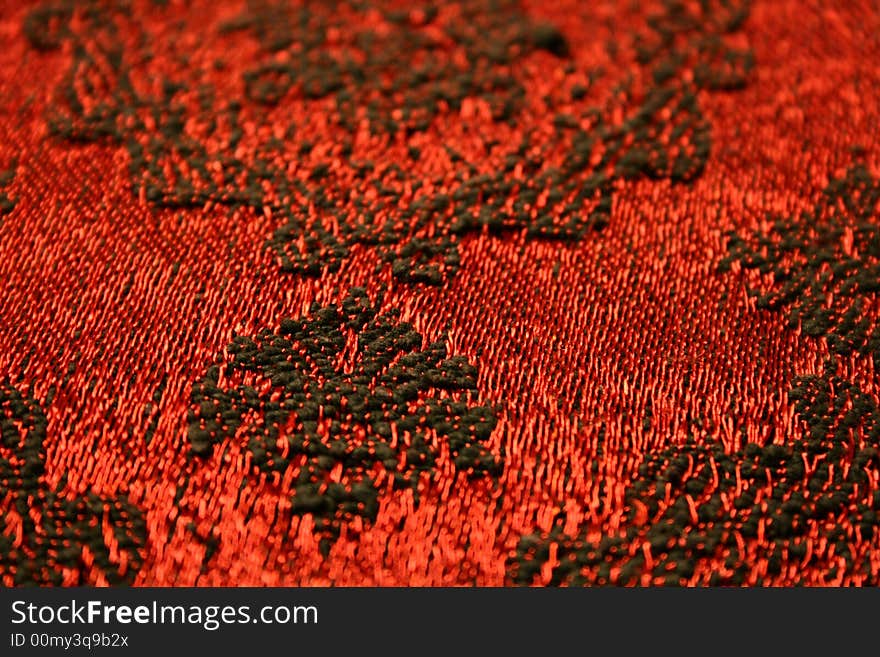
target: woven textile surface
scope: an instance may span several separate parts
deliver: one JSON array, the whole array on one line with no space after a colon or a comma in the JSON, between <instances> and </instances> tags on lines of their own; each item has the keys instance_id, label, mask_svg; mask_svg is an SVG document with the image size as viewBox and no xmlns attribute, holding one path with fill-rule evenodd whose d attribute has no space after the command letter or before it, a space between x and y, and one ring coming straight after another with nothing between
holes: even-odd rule
<instances>
[{"instance_id":1,"label":"woven textile surface","mask_svg":"<svg viewBox=\"0 0 880 657\"><path fill-rule=\"evenodd\" d=\"M877 585L880 575L880 4L869 0L453 0L449 2L217 0L0 1L0 582L5 586L46 585Z\"/></svg>"}]
</instances>

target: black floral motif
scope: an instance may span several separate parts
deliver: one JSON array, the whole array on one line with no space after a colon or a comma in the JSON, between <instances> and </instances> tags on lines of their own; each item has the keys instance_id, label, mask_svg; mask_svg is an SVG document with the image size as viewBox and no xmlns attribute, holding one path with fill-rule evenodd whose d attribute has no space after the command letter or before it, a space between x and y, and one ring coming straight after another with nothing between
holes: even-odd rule
<instances>
[{"instance_id":1,"label":"black floral motif","mask_svg":"<svg viewBox=\"0 0 880 657\"><path fill-rule=\"evenodd\" d=\"M698 583L714 585L740 585L763 564L763 572L753 582L759 585L780 574L785 564L796 563L810 570L823 569L828 584L841 575L860 575L868 585L880 583L880 575L854 546L857 538L868 542L875 534L880 508L880 493L869 484L880 469L880 411L873 397L835 375L831 363L823 375L798 378L789 394L804 427L804 435L791 444L747 445L731 455L721 444L672 446L646 458L626 496L625 530L595 542L588 539L586 530L575 536L566 536L559 524L547 534L523 537L511 562L511 576L516 583L529 584L550 560L555 545L556 561L551 564L551 585L628 584L657 584L676 585L691 582L700 564L714 566L700 570ZM800 583L804 570L789 573L788 585ZM745 540L758 539L756 552L747 554Z\"/></svg>"},{"instance_id":2,"label":"black floral motif","mask_svg":"<svg viewBox=\"0 0 880 657\"><path fill-rule=\"evenodd\" d=\"M293 513L313 515L326 551L341 523L356 516L372 521L378 511L383 479L393 487L416 487L421 473L432 473L444 442L457 469L474 477L499 474L503 463L485 446L497 421L491 407L476 405L476 370L462 357L448 357L443 343L424 345L421 335L391 312L380 314L362 290L356 289L338 305L314 306L308 318L282 320L279 331L265 330L253 337L239 337L226 348L226 355L193 386L188 439L194 454L210 455L215 444L232 437L246 443L255 468L264 472L293 472Z\"/></svg>"},{"instance_id":3,"label":"black floral motif","mask_svg":"<svg viewBox=\"0 0 880 657\"><path fill-rule=\"evenodd\" d=\"M880 411L874 396L838 374L836 360L830 359L822 375L796 378L789 396L805 430L802 437L790 444L750 445L731 455L720 445L676 445L647 458L627 496L628 525L626 531L592 544L585 533L569 538L557 525L548 535L523 537L512 562L512 578L526 584L549 562L553 545L559 564L551 564L553 584L630 583L642 582L676 584L691 580L700 562L724 563L712 572L708 584L743 584L759 560L765 562L765 577L777 576L786 562L823 567L829 584L844 573L875 585L880 577L856 545L873 538L880 510L880 494L870 482L875 481L880 463ZM876 221L880 213L880 183L860 164L827 186L813 210L799 217L776 219L771 232L729 236L729 253L719 267L726 272L734 263L764 275L764 287L749 289L759 308L787 312L790 325L813 338L824 338L834 354L868 356L877 364L880 336L876 327L880 240ZM746 559L743 540L759 537L758 554ZM825 546L820 553L813 550L813 544Z\"/></svg>"},{"instance_id":4,"label":"black floral motif","mask_svg":"<svg viewBox=\"0 0 880 657\"><path fill-rule=\"evenodd\" d=\"M43 478L47 420L38 402L7 384L0 384L0 497L9 505L0 519L0 582L9 585L82 585L99 583L90 579L92 571L99 571L110 585L130 584L141 567L146 540L146 526L141 512L123 496L106 498L91 492L81 497L65 493L63 484L55 489L48 488Z\"/></svg>"},{"instance_id":5,"label":"black floral motif","mask_svg":"<svg viewBox=\"0 0 880 657\"><path fill-rule=\"evenodd\" d=\"M10 170L0 171L0 217L12 211L17 204L17 200L12 198L8 195L7 188L13 180L15 176L15 169L11 168Z\"/></svg>"},{"instance_id":6,"label":"black floral motif","mask_svg":"<svg viewBox=\"0 0 880 657\"><path fill-rule=\"evenodd\" d=\"M790 326L800 326L807 336L825 338L831 350L843 356L854 354L870 356L880 366L880 329L875 321L880 278L880 181L874 179L863 165L855 165L842 178L833 180L823 192L813 211L800 217L778 219L769 233L757 233L744 237L732 234L729 243L729 255L722 263L722 269L728 269L734 261L746 269L754 269L769 277L768 287L748 290L756 299L759 308L787 311Z\"/></svg>"},{"instance_id":7,"label":"black floral motif","mask_svg":"<svg viewBox=\"0 0 880 657\"><path fill-rule=\"evenodd\" d=\"M373 247L401 281L439 285L460 267L459 242L464 236L480 232L524 231L535 239L577 240L609 223L615 189L623 181L645 176L686 183L701 174L710 152L710 129L697 100L699 90L731 90L744 85L753 61L750 53L732 47L726 38L741 28L749 3L730 0L665 1L662 14L651 17L638 49L639 81L622 80L613 97L596 103L584 86L566 82L545 99L545 116L554 116L555 137L537 139L521 112L527 96L516 66L538 50L563 59L571 55L567 39L554 25L533 22L514 0L462 0L451 13L431 4L405 13L383 3L303 3L293 7L264 0L254 0L244 14L219 26L222 34L250 33L260 44L265 58L243 74L241 97L220 96L204 71L182 71L178 80L149 70L154 55L144 34L141 51L120 36L120 24L136 21L131 11L110 11L95 1L76 6L70 2L31 12L24 29L36 49L52 49L68 38L74 42L74 64L59 89L49 125L58 136L75 140L111 139L125 145L130 156L133 191L155 205L173 207L229 206L271 212L281 224L267 242L284 270L309 275L336 269L355 245ZM411 136L428 130L440 111L459 111L467 99L484 101L494 121L520 127L521 139L504 147L503 167L483 173L448 146L453 168L448 177L432 181L410 174L408 163L359 161L353 154L353 134L365 122L371 134ZM333 147L328 154L316 153L309 139L300 138L295 120L285 126L284 135L255 143L247 138L244 123L278 127L278 113L272 111L294 97L315 103L332 127ZM387 29L380 40L364 18L377 11ZM79 11L83 30L73 30L71 17ZM420 149L409 147L411 161L419 160ZM134 78L147 75L150 84L135 85ZM294 162L301 173L289 173ZM162 89L148 95L143 88Z\"/></svg>"},{"instance_id":8,"label":"black floral motif","mask_svg":"<svg viewBox=\"0 0 880 657\"><path fill-rule=\"evenodd\" d=\"M244 74L247 97L264 104L276 104L296 86L304 96L317 99L336 94L340 122L349 130L355 130L358 111L363 107L373 129L394 133L401 129L411 132L426 130L443 102L457 112L466 98L486 99L496 119L505 119L517 111L526 93L516 79L500 69L539 48L560 56L568 55L566 40L554 26L531 22L522 12L517 3L506 0L460 2L458 17L443 26L445 40L424 29L437 21L439 6L428 4L414 12L383 8L383 4L351 3L348 17L342 12L327 12L315 2L292 8L273 2L251 2L243 16L222 25L222 30L250 29L270 58ZM391 29L380 37L356 22L358 18L379 7ZM451 46L462 49L463 61L455 62L437 55ZM280 51L290 52L292 57L280 64L274 56ZM424 55L416 66L400 65L414 60L413 54ZM334 29L332 42L328 33Z\"/></svg>"}]
</instances>

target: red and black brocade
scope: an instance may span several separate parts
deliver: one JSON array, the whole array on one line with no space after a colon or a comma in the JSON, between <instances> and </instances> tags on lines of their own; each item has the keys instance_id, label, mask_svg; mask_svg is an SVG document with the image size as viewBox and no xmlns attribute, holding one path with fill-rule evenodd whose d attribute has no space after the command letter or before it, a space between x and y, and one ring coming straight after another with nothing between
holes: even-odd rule
<instances>
[{"instance_id":1,"label":"red and black brocade","mask_svg":"<svg viewBox=\"0 0 880 657\"><path fill-rule=\"evenodd\" d=\"M0 54L0 575L3 585L413 584L418 585L870 585L880 579L880 391L877 387L880 193L879 13L869 2L827 3L811 0L514 1L399 2L395 0L182 2L178 0L0 2L0 28L9 44Z\"/></svg>"}]
</instances>

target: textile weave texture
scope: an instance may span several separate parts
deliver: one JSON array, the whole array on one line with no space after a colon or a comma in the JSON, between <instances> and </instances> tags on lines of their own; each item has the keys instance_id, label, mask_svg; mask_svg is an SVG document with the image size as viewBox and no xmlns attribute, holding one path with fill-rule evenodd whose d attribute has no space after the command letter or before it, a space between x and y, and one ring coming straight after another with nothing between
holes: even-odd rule
<instances>
[{"instance_id":1,"label":"textile weave texture","mask_svg":"<svg viewBox=\"0 0 880 657\"><path fill-rule=\"evenodd\" d=\"M698 586L877 585L880 576L880 4L870 0L453 0L433 3L390 0L1 0L0 63L0 583L5 586L137 585Z\"/></svg>"}]
</instances>

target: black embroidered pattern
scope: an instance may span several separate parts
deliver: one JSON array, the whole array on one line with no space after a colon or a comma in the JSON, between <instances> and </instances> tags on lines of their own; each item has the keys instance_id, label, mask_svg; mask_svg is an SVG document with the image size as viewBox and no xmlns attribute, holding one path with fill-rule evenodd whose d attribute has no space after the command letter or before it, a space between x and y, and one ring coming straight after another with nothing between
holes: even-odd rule
<instances>
[{"instance_id":1,"label":"black embroidered pattern","mask_svg":"<svg viewBox=\"0 0 880 657\"><path fill-rule=\"evenodd\" d=\"M606 535L596 542L589 541L586 529L576 536L566 536L558 524L547 534L522 537L511 561L511 578L518 584L530 584L551 557L551 546L555 546L557 563L552 566L551 585L640 584L679 585L689 581L700 561L716 566L704 585L743 585L758 558L766 559L766 574L757 578L757 586L780 574L784 564L796 563L811 570L823 568L830 583L842 570L863 575L867 584L880 583L865 555L854 553L851 541L854 532L867 541L875 534L880 510L880 493L869 484L880 468L880 411L873 397L835 375L831 363L823 375L798 378L789 394L804 427L804 436L789 445L751 443L731 455L720 444L671 446L646 458L626 496L626 528L617 535ZM744 540L761 536L765 539L758 555L746 553ZM801 570L789 571L786 584L801 584ZM807 537L818 547L814 550L808 548Z\"/></svg>"},{"instance_id":2,"label":"black embroidered pattern","mask_svg":"<svg viewBox=\"0 0 880 657\"><path fill-rule=\"evenodd\" d=\"M728 270L734 261L744 268L757 270L769 279L768 286L749 290L760 308L787 312L789 323L793 328L800 326L807 336L824 338L833 352L846 357L854 353L873 357L875 365L880 365L880 328L874 319L877 315L877 294L880 288L880 181L874 179L862 164L851 167L843 178L832 181L823 192L813 211L801 217L777 219L770 233L757 233L744 237L732 234L728 245L729 255L722 263L722 270Z\"/></svg>"},{"instance_id":3,"label":"black embroidered pattern","mask_svg":"<svg viewBox=\"0 0 880 657\"><path fill-rule=\"evenodd\" d=\"M665 1L663 13L648 19L648 32L638 45L639 81L623 80L612 99L591 100L589 88L571 82L579 72L569 65L566 80L544 100L546 116L554 116L555 138L535 140L532 126L522 123L523 140L514 144L488 144L506 163L498 170L484 172L447 146L453 168L449 175L431 181L407 171L420 157L419 147L409 147L410 163L377 164L355 157L353 132L365 121L371 134L409 136L428 130L440 111L458 111L467 98L486 102L494 121L520 126L525 93L517 68L530 55L542 50L562 59L570 56L566 37L551 25L533 22L512 0L463 0L451 17L428 3L419 11L404 13L378 4L305 2L294 9L265 0L250 2L244 15L218 26L222 35L249 34L258 40L266 59L243 75L241 97L220 96L205 70L182 70L178 79L150 70L150 36L143 32L140 49L120 38L119 23L137 21L130 10L111 11L96 1L75 5L70 1L34 10L25 21L24 31L38 50L56 48L66 38L74 43L74 64L58 89L49 127L60 137L75 140L112 139L128 148L134 193L159 206L199 208L210 204L272 213L282 223L267 242L284 270L309 275L336 269L355 245L373 247L399 280L439 285L460 267L459 243L463 236L482 232L524 231L534 239L575 240L609 223L615 189L624 181L644 176L686 183L702 173L710 150L710 129L697 100L699 90L731 90L744 85L752 65L751 53L730 46L727 37L741 28L749 3L735 0ZM282 136L255 141L244 130L245 123L275 128L279 120L276 107L295 97L314 103L337 135L331 151L318 153L291 120ZM379 11L388 29L380 41L373 31L359 28L366 11ZM82 35L71 27L76 12L85 28Z\"/></svg>"},{"instance_id":4,"label":"black embroidered pattern","mask_svg":"<svg viewBox=\"0 0 880 657\"><path fill-rule=\"evenodd\" d=\"M275 105L296 87L307 98L317 99L335 95L339 122L350 132L357 129L358 113L362 108L372 130L393 133L403 130L410 133L426 130L443 103L457 112L466 98L478 98L488 101L494 118L501 120L514 116L525 98L525 89L504 68L539 48L561 57L569 55L565 39L553 25L533 23L512 0L467 1L458 4L459 14L443 26L445 41L423 29L435 23L439 13L438 5L426 4L417 13L357 2L328 11L316 1L292 8L282 3L259 1L250 3L245 14L220 26L222 31L250 30L263 49L267 60L244 74L246 94L252 101ZM363 15L378 8L391 29L381 37L360 24ZM441 55L450 47L461 48L465 63L454 63ZM286 62L279 62L276 56L281 50L292 55ZM417 61L416 66L401 66L401 62Z\"/></svg>"},{"instance_id":5,"label":"black embroidered pattern","mask_svg":"<svg viewBox=\"0 0 880 657\"><path fill-rule=\"evenodd\" d=\"M226 348L226 353L192 389L188 439L194 454L209 455L216 444L233 437L246 443L256 470L269 473L294 471L293 513L313 515L326 552L341 523L358 516L370 521L378 514L381 492L389 486L415 488L422 473L432 473L444 442L457 470L474 477L499 475L503 464L486 446L497 420L491 407L476 405L476 370L462 357L449 357L442 342L423 346L422 336L393 312L380 314L362 291L356 288L340 305L314 306L308 318L282 320L279 331L264 330L253 337L239 337Z\"/></svg>"},{"instance_id":6,"label":"black embroidered pattern","mask_svg":"<svg viewBox=\"0 0 880 657\"><path fill-rule=\"evenodd\" d=\"M17 199L10 198L7 189L12 182L15 176L15 167L11 169L0 171L0 217L11 212L17 204Z\"/></svg>"},{"instance_id":7,"label":"black embroidered pattern","mask_svg":"<svg viewBox=\"0 0 880 657\"><path fill-rule=\"evenodd\" d=\"M750 445L736 454L727 454L720 445L671 447L646 460L626 498L630 525L620 536L606 536L596 545L586 540L586 532L570 538L557 526L546 536L523 537L512 563L511 576L519 583L530 583L548 560L555 543L559 561L552 574L553 584L634 583L647 571L651 583L678 584L693 576L698 561L723 557L725 563L712 576L709 584L743 584L750 570L741 539L756 537L758 531L773 542L774 550L767 555L767 576L778 575L783 563L797 562L823 566L830 583L841 571L863 575L868 584L879 580L864 555L854 555L850 538L869 539L874 535L880 509L880 495L870 484L880 465L880 411L874 396L839 375L833 358L821 375L796 378L789 396L804 426L804 435L790 445ZM877 296L880 253L880 233L875 222L880 215L880 183L861 165L855 165L842 178L830 181L813 210L799 217L778 219L769 233L757 232L745 237L732 233L720 269L727 272L734 263L765 276L766 287L748 289L760 308L787 312L790 325L813 338L824 338L834 354L870 356L878 364ZM809 531L832 547L825 554L807 554L803 538ZM773 492L759 500L756 492L769 484Z\"/></svg>"},{"instance_id":8,"label":"black embroidered pattern","mask_svg":"<svg viewBox=\"0 0 880 657\"><path fill-rule=\"evenodd\" d=\"M65 493L63 484L55 489L48 488L43 479L47 420L38 402L6 384L0 384L0 497L10 505L0 517L0 581L10 580L12 585L82 585L99 583L87 580L89 571L97 567L110 585L131 584L142 564L146 538L146 526L141 512L124 497L106 498L91 492L83 496L73 496Z\"/></svg>"}]
</instances>

